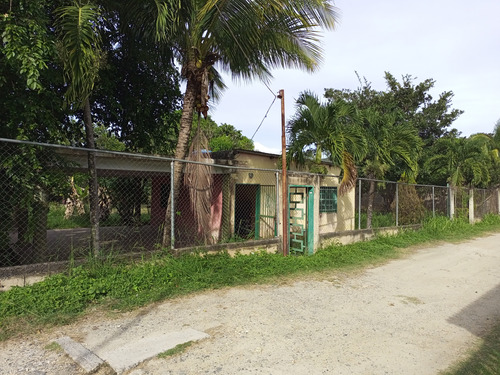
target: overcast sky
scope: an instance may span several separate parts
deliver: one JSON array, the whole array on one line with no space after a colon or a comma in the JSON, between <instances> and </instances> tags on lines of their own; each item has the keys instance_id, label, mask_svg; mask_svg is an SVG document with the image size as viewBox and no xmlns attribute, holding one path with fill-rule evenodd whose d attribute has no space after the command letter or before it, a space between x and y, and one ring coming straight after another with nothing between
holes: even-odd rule
<instances>
[{"instance_id":1,"label":"overcast sky","mask_svg":"<svg viewBox=\"0 0 500 375\"><path fill-rule=\"evenodd\" d=\"M453 107L466 111L453 124L464 136L479 132L491 132L500 115L500 0L422 0L414 1L392 0L336 0L335 4L340 13L340 21L335 31L325 33L322 40L324 59L319 69L312 74L297 70L275 71L269 86L272 92L260 82L234 82L228 77L224 80L228 86L221 99L211 111L212 118L218 123L229 123L241 130L246 137L252 137L274 98L273 93L285 89L285 110L287 122L295 113L295 100L301 91L310 90L322 98L325 88L356 89L359 85L356 73L370 81L374 89L385 90L384 71L391 72L400 82L402 75L410 74L419 82L432 77L436 82L432 94L436 99L443 91L454 91ZM280 101L276 100L253 140L257 150L268 152L281 152L281 128Z\"/></svg>"}]
</instances>

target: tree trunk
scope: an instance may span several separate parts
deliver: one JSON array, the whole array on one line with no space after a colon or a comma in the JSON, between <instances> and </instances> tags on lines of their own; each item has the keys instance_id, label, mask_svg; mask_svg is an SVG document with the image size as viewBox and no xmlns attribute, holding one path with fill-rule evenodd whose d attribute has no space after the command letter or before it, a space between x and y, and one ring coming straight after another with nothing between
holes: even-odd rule
<instances>
[{"instance_id":1,"label":"tree trunk","mask_svg":"<svg viewBox=\"0 0 500 375\"><path fill-rule=\"evenodd\" d=\"M99 253L100 248L99 223L99 206L98 183L95 159L96 161L95 152L89 150L88 155L89 188L90 223L91 227L91 249L96 257ZM95 151L94 131L93 128L89 99L87 98L84 104L84 123L85 127L87 148Z\"/></svg>"},{"instance_id":2,"label":"tree trunk","mask_svg":"<svg viewBox=\"0 0 500 375\"><path fill-rule=\"evenodd\" d=\"M197 88L197 82L193 79L188 78L186 89L184 96L182 113L180 123L179 135L174 158L177 160L183 160L186 156L189 145L189 138L191 130L196 100ZM170 194L168 200L165 216L163 232L163 237L162 246L165 248L171 248L171 209L172 201L171 203L172 194ZM173 190L174 204L177 204L182 181L182 173L185 164L177 161L174 166L174 183Z\"/></svg>"},{"instance_id":3,"label":"tree trunk","mask_svg":"<svg viewBox=\"0 0 500 375\"><path fill-rule=\"evenodd\" d=\"M373 206L375 193L376 181L372 180L370 182L368 195L367 214L367 229L371 229L372 227ZM369 176L370 179L374 178L373 176Z\"/></svg>"}]
</instances>

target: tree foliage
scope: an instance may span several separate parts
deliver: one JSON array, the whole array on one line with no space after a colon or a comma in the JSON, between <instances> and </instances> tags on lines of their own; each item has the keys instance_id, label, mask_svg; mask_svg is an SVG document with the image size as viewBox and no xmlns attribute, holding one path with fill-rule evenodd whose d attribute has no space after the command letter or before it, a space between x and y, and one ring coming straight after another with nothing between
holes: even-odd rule
<instances>
[{"instance_id":1,"label":"tree foliage","mask_svg":"<svg viewBox=\"0 0 500 375\"><path fill-rule=\"evenodd\" d=\"M354 164L364 157L366 150L366 139L362 133L360 113L354 105L341 99L325 104L320 102L318 97L310 92L302 92L297 101L297 108L295 114L288 124L287 128L289 149L287 155L289 160L303 165L312 160L316 171L321 163L323 155L327 156L332 162L341 167L343 176L340 188L340 193L345 193L353 187L357 178L357 170Z\"/></svg>"},{"instance_id":2,"label":"tree foliage","mask_svg":"<svg viewBox=\"0 0 500 375\"><path fill-rule=\"evenodd\" d=\"M385 77L387 89L383 91L374 90L368 80L359 78L360 88L352 90L325 89L325 96L332 101L341 98L352 102L365 113L365 128L367 136L372 137L368 145L382 145L377 149L393 156L387 158L377 154L374 149L367 153L364 169L365 176L398 180L404 175L405 181L416 181L420 183L435 183L439 181L427 168L427 160L432 156L431 152L432 146L437 140L445 136L456 136L458 132L451 127L454 120L458 118L463 111L452 108L453 93L449 91L441 93L438 99L434 99L430 93L436 82L432 79L427 79L422 82L416 82L415 78L410 75L404 75L400 81L387 71ZM380 126L368 120L374 114L382 119L386 125Z\"/></svg>"}]
</instances>

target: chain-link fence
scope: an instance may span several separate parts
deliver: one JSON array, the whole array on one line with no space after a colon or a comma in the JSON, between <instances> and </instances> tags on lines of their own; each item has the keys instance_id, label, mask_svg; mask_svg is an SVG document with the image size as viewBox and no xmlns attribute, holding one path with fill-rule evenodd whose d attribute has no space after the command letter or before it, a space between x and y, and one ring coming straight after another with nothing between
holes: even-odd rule
<instances>
[{"instance_id":1,"label":"chain-link fence","mask_svg":"<svg viewBox=\"0 0 500 375\"><path fill-rule=\"evenodd\" d=\"M0 267L62 261L95 255L93 238L98 237L99 254L128 253L242 242L277 238L280 176L279 171L239 167L225 163L208 165L210 178L207 186L200 185L200 174L207 165L154 156L93 150L98 178L98 226L92 227L88 162L89 153L87 149L13 141L0 141ZM181 165L181 176L177 194L172 194L174 187L173 173L175 164Z\"/></svg>"},{"instance_id":2,"label":"chain-link fence","mask_svg":"<svg viewBox=\"0 0 500 375\"><path fill-rule=\"evenodd\" d=\"M444 216L458 218L473 219L469 214L471 203L474 207L474 219L480 219L487 214L499 214L498 189L471 189L459 187L452 188L443 186L408 184L376 180L358 179L356 190L356 228L359 229L398 226L422 223L426 217Z\"/></svg>"},{"instance_id":3,"label":"chain-link fence","mask_svg":"<svg viewBox=\"0 0 500 375\"><path fill-rule=\"evenodd\" d=\"M494 189L474 189L474 201L473 199L474 207L474 219L482 219L486 214L495 213L499 213L499 197L498 190Z\"/></svg>"},{"instance_id":4,"label":"chain-link fence","mask_svg":"<svg viewBox=\"0 0 500 375\"><path fill-rule=\"evenodd\" d=\"M0 139L0 268L84 258L95 253L96 240L101 254L118 253L140 253L162 249L177 249L254 241L259 244L267 241L277 247L281 240L283 203L281 192L281 173L277 168L279 157L250 151L244 159L239 160L213 155L213 164L202 164L154 156L94 150L98 184L98 226L91 223L88 162L89 150L85 149ZM289 245L292 253L311 253L318 244L319 235L370 227L384 227L420 223L426 216L447 215L452 210L456 216L468 215L470 191L456 188L451 201L448 187L415 185L359 179L354 190L344 196L337 196L338 176L289 171L287 213ZM474 216L479 219L487 213L498 213L498 191L475 189ZM176 185L176 165L182 171ZM204 181L203 176L208 172L210 179Z\"/></svg>"}]
</instances>

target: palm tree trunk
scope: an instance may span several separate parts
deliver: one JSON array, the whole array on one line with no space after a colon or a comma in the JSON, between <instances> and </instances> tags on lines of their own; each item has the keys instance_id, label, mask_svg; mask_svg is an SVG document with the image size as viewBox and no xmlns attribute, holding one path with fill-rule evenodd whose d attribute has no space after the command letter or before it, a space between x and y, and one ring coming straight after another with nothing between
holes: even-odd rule
<instances>
[{"instance_id":1,"label":"palm tree trunk","mask_svg":"<svg viewBox=\"0 0 500 375\"><path fill-rule=\"evenodd\" d=\"M372 227L373 206L375 193L376 181L373 180L374 176L369 176L367 177L371 179L370 182L368 195L367 216L367 229L371 229Z\"/></svg>"},{"instance_id":2,"label":"palm tree trunk","mask_svg":"<svg viewBox=\"0 0 500 375\"><path fill-rule=\"evenodd\" d=\"M197 89L196 81L188 78L186 89L183 100L183 106L180 124L179 135L174 158L177 160L182 160L185 158L189 144L189 138L191 130L195 105ZM172 194L170 194L168 200L167 208L165 214L162 246L165 248L171 248L171 203ZM174 166L174 181L173 190L174 204L177 203L182 182L182 175L184 164L180 162L176 162Z\"/></svg>"},{"instance_id":3,"label":"palm tree trunk","mask_svg":"<svg viewBox=\"0 0 500 375\"><path fill-rule=\"evenodd\" d=\"M98 254L100 249L99 228L99 208L98 185L96 166L95 159L96 161L95 153L89 150L88 155L89 188L90 223L91 227L91 247L94 254L96 257ZM87 148L94 150L95 146L94 133L91 115L90 104L88 97L84 104L84 116L83 116L85 128Z\"/></svg>"}]
</instances>

